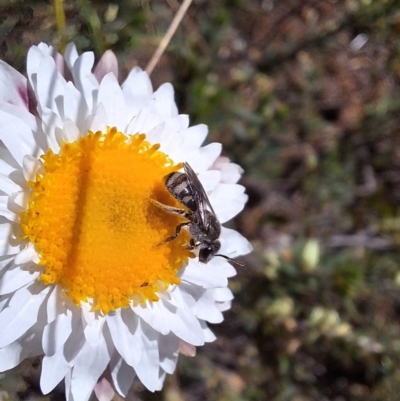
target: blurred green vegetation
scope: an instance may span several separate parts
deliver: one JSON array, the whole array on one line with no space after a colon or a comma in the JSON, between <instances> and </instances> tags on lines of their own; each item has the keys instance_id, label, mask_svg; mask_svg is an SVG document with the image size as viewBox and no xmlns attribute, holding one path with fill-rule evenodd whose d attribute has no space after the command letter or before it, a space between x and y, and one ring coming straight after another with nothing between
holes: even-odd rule
<instances>
[{"instance_id":1,"label":"blurred green vegetation","mask_svg":"<svg viewBox=\"0 0 400 401\"><path fill-rule=\"evenodd\" d=\"M230 283L236 297L224 323L213 328L218 340L201 348L194 359L181 357L177 374L168 378L162 393L150 394L139 392L131 399L159 400L316 401L382 401L399 399L400 385L400 79L400 3L396 0L196 0L191 7L169 48L151 76L156 87L167 80L174 84L180 111L190 115L192 124L207 123L210 129L209 141L223 142L225 155L244 167L246 173L242 181L249 195L248 208L231 224L252 241L256 251L244 259L246 265ZM66 27L61 37L57 33L52 3L47 1L2 0L0 4L0 57L23 72L27 48L41 40L56 45L74 40L80 50L93 50L98 58L109 47L120 59L121 80L134 65L145 66L179 6L176 0L119 1L81 0L65 1ZM32 382L25 381L16 398L41 397ZM5 380L0 380L0 399L2 389L8 390Z\"/></svg>"}]
</instances>

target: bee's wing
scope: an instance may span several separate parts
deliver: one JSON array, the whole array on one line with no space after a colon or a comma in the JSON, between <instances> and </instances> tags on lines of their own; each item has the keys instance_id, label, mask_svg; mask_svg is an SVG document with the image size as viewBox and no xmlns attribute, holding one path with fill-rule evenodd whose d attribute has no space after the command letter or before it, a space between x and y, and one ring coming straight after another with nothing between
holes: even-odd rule
<instances>
[{"instance_id":1,"label":"bee's wing","mask_svg":"<svg viewBox=\"0 0 400 401\"><path fill-rule=\"evenodd\" d=\"M199 208L199 212L201 217L204 223L205 217L205 210L209 210L215 215L214 209L213 209L206 192L203 186L199 180L197 174L193 170L189 164L185 162L184 165L184 171L188 178L188 182L191 188L191 191L195 199L195 201Z\"/></svg>"}]
</instances>

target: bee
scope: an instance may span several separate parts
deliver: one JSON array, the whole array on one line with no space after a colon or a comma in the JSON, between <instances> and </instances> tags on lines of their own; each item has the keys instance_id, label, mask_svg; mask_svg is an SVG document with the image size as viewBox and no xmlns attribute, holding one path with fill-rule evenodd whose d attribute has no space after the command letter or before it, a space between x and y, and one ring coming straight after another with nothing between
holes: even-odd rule
<instances>
[{"instance_id":1,"label":"bee","mask_svg":"<svg viewBox=\"0 0 400 401\"><path fill-rule=\"evenodd\" d=\"M177 226L174 234L162 241L159 245L166 243L175 239L180 233L183 228L187 228L191 236L188 249L192 250L194 249L198 250L199 261L206 264L215 256L219 256L240 266L244 266L244 264L221 254L217 254L221 246L219 239L221 232L221 225L215 213L204 189L196 174L188 163L184 163L184 172L173 172L167 175L164 179L165 186L171 194L177 200L189 210L187 211L183 209L163 204L153 199L150 201L155 205L169 213L179 215L188 220L182 223Z\"/></svg>"}]
</instances>

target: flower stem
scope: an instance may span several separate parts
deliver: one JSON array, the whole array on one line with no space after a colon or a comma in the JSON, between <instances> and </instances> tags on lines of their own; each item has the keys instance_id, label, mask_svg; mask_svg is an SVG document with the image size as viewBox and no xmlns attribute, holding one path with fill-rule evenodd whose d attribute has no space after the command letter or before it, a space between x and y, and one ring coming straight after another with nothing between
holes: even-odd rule
<instances>
[{"instance_id":1,"label":"flower stem","mask_svg":"<svg viewBox=\"0 0 400 401\"><path fill-rule=\"evenodd\" d=\"M64 34L66 22L66 18L65 16L63 0L53 0L57 27L57 32L60 43L60 48L61 52L63 52L65 48L64 38Z\"/></svg>"}]
</instances>

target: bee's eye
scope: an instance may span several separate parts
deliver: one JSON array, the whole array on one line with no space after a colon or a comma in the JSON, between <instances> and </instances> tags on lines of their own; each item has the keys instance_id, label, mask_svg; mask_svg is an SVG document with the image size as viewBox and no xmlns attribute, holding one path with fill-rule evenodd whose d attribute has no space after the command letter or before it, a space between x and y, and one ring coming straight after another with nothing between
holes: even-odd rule
<instances>
[{"instance_id":1,"label":"bee's eye","mask_svg":"<svg viewBox=\"0 0 400 401\"><path fill-rule=\"evenodd\" d=\"M214 252L212 247L210 246L206 246L208 247L201 248L199 252L199 261L203 263L207 263L212 257Z\"/></svg>"}]
</instances>

